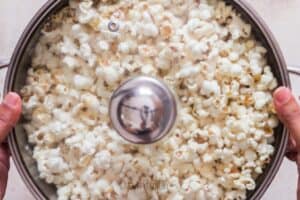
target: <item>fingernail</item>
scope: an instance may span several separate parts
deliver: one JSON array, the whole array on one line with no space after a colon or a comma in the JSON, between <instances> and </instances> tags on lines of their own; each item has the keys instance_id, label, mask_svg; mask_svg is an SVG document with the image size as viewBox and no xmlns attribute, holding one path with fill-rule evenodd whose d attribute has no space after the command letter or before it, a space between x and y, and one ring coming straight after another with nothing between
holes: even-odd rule
<instances>
[{"instance_id":1,"label":"fingernail","mask_svg":"<svg viewBox=\"0 0 300 200\"><path fill-rule=\"evenodd\" d=\"M275 102L279 105L283 105L287 103L288 103L292 96L290 91L289 89L284 87L281 87L277 89L274 94Z\"/></svg>"},{"instance_id":2,"label":"fingernail","mask_svg":"<svg viewBox=\"0 0 300 200\"><path fill-rule=\"evenodd\" d=\"M4 100L4 103L10 106L16 106L19 100L19 96L15 93L9 92L11 93L7 94Z\"/></svg>"}]
</instances>

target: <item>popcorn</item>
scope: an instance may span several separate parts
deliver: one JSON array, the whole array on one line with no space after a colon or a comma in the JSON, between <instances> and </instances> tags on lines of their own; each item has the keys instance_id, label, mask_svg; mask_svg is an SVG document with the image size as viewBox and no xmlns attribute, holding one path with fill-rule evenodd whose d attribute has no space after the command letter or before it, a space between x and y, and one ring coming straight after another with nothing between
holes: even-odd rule
<instances>
[{"instance_id":1,"label":"popcorn","mask_svg":"<svg viewBox=\"0 0 300 200\"><path fill-rule=\"evenodd\" d=\"M220 88L217 82L218 81L210 81L206 80L204 81L203 81L202 85L201 94L204 95L208 96L213 95L219 95L220 93Z\"/></svg>"},{"instance_id":2,"label":"popcorn","mask_svg":"<svg viewBox=\"0 0 300 200\"><path fill-rule=\"evenodd\" d=\"M72 190L71 186L65 185L67 186L60 187L57 191L58 196L58 200L68 200L70 197Z\"/></svg>"},{"instance_id":3,"label":"popcorn","mask_svg":"<svg viewBox=\"0 0 300 200\"><path fill-rule=\"evenodd\" d=\"M151 57L155 56L157 52L156 53L155 49L148 45L141 45L138 47L138 51L141 56L147 57Z\"/></svg>"},{"instance_id":4,"label":"popcorn","mask_svg":"<svg viewBox=\"0 0 300 200\"><path fill-rule=\"evenodd\" d=\"M109 50L110 49L110 45L107 41L103 40L99 40L101 41L98 41L97 46L100 51L104 51L104 52Z\"/></svg>"},{"instance_id":5,"label":"popcorn","mask_svg":"<svg viewBox=\"0 0 300 200\"><path fill-rule=\"evenodd\" d=\"M201 4L199 7L200 11L198 17L202 20L208 21L209 20L212 18L213 12L212 14L212 9L208 6L204 4ZM190 15L192 15L191 13Z\"/></svg>"},{"instance_id":6,"label":"popcorn","mask_svg":"<svg viewBox=\"0 0 300 200\"><path fill-rule=\"evenodd\" d=\"M103 169L105 170L109 169L109 168L111 164L112 156L111 158L111 153L108 151L106 150L102 150L104 151L99 152L96 154L94 159L95 167L99 169Z\"/></svg>"},{"instance_id":7,"label":"popcorn","mask_svg":"<svg viewBox=\"0 0 300 200\"><path fill-rule=\"evenodd\" d=\"M65 163L61 157L51 157L49 158L47 163L45 163L45 165L48 169L50 171L53 173L61 173L61 172L66 170L68 169L68 165Z\"/></svg>"},{"instance_id":8,"label":"popcorn","mask_svg":"<svg viewBox=\"0 0 300 200\"><path fill-rule=\"evenodd\" d=\"M198 66L188 66L183 68L176 74L176 78L186 78L194 75L200 72L201 68Z\"/></svg>"},{"instance_id":9,"label":"popcorn","mask_svg":"<svg viewBox=\"0 0 300 200\"><path fill-rule=\"evenodd\" d=\"M81 100L83 103L85 105L92 110L98 110L100 106L100 104L98 98L94 95L89 93L85 93L81 96Z\"/></svg>"},{"instance_id":10,"label":"popcorn","mask_svg":"<svg viewBox=\"0 0 300 200\"><path fill-rule=\"evenodd\" d=\"M93 83L93 80L91 78L84 76L76 74L77 75L74 75L73 81L75 88L80 90L85 89L87 89L91 87Z\"/></svg>"},{"instance_id":11,"label":"popcorn","mask_svg":"<svg viewBox=\"0 0 300 200\"><path fill-rule=\"evenodd\" d=\"M272 99L271 94L260 91L258 92L253 93L253 98L255 101L255 108L257 109L261 109Z\"/></svg>"},{"instance_id":12,"label":"popcorn","mask_svg":"<svg viewBox=\"0 0 300 200\"><path fill-rule=\"evenodd\" d=\"M79 67L79 62L75 57L69 56L65 56L63 60L63 64L64 62L68 68L69 67L71 69L75 69L73 68Z\"/></svg>"},{"instance_id":13,"label":"popcorn","mask_svg":"<svg viewBox=\"0 0 300 200\"><path fill-rule=\"evenodd\" d=\"M79 50L75 43L72 40L72 39L66 36L64 36L64 41L59 45L60 47L60 51L61 53L73 56L78 54L79 52Z\"/></svg>"},{"instance_id":14,"label":"popcorn","mask_svg":"<svg viewBox=\"0 0 300 200\"><path fill-rule=\"evenodd\" d=\"M173 30L173 28L171 24L166 24L168 23L164 24L160 29L160 33L161 35L164 39L168 39L172 36Z\"/></svg>"},{"instance_id":15,"label":"popcorn","mask_svg":"<svg viewBox=\"0 0 300 200\"><path fill-rule=\"evenodd\" d=\"M279 120L274 116L272 117L269 119L268 119L267 123L270 128L276 128L279 124Z\"/></svg>"},{"instance_id":16,"label":"popcorn","mask_svg":"<svg viewBox=\"0 0 300 200\"><path fill-rule=\"evenodd\" d=\"M96 61L96 56L92 54L92 50L89 44L85 43L83 43L80 47L80 53L82 56L82 57L86 59L88 64L89 64L89 66L93 67L95 65Z\"/></svg>"},{"instance_id":17,"label":"popcorn","mask_svg":"<svg viewBox=\"0 0 300 200\"><path fill-rule=\"evenodd\" d=\"M104 68L103 71L103 75L105 80L107 84L112 85L113 85L119 80L120 76L120 72L118 72L116 68L110 67L106 68Z\"/></svg>"},{"instance_id":18,"label":"popcorn","mask_svg":"<svg viewBox=\"0 0 300 200\"><path fill-rule=\"evenodd\" d=\"M263 172L273 155L274 130L279 124L272 105L272 91L278 84L265 57L267 51L251 34L251 26L245 23L234 10L223 1L201 1L197 3L192 0L134 1L88 0L82 1L70 0L71 13L58 18L61 24L51 30L44 29L35 49L32 62L25 85L21 92L23 99L23 113L26 120L24 128L28 134L28 141L34 145L33 156L36 161L40 177L48 183L56 184L58 199L166 199L170 200L195 199L246 199L247 190L255 190L255 179ZM127 79L139 75L146 75L162 79L178 97L178 122L166 139L151 145L133 145L123 139L111 126L108 110L111 95L118 86ZM111 31L108 26L112 21L118 25L118 29Z\"/></svg>"},{"instance_id":19,"label":"popcorn","mask_svg":"<svg viewBox=\"0 0 300 200\"><path fill-rule=\"evenodd\" d=\"M23 103L23 107L24 107L26 114L28 110L29 111L30 111L37 107L40 103L37 96L36 95L32 95L34 96L29 97L28 101L25 103ZM21 93L24 93L24 91L21 91Z\"/></svg>"},{"instance_id":20,"label":"popcorn","mask_svg":"<svg viewBox=\"0 0 300 200\"><path fill-rule=\"evenodd\" d=\"M198 57L206 53L204 52L207 52L208 50L209 49L207 44L199 42L191 41L191 53L192 53L194 57Z\"/></svg>"},{"instance_id":21,"label":"popcorn","mask_svg":"<svg viewBox=\"0 0 300 200\"><path fill-rule=\"evenodd\" d=\"M142 34L146 36L147 37L154 37L158 36L159 32L158 28L153 24L152 23L148 23L148 24L143 25L142 32Z\"/></svg>"},{"instance_id":22,"label":"popcorn","mask_svg":"<svg viewBox=\"0 0 300 200\"><path fill-rule=\"evenodd\" d=\"M245 153L245 155L244 155L246 160L249 161L255 161L257 158L256 152L255 152L251 150L247 150Z\"/></svg>"},{"instance_id":23,"label":"popcorn","mask_svg":"<svg viewBox=\"0 0 300 200\"><path fill-rule=\"evenodd\" d=\"M128 54L130 51L130 44L127 42L123 42L119 44L118 50L122 53Z\"/></svg>"},{"instance_id":24,"label":"popcorn","mask_svg":"<svg viewBox=\"0 0 300 200\"><path fill-rule=\"evenodd\" d=\"M212 162L213 161L213 157L212 156L208 154L204 154L203 158L203 162L206 163Z\"/></svg>"},{"instance_id":25,"label":"popcorn","mask_svg":"<svg viewBox=\"0 0 300 200\"><path fill-rule=\"evenodd\" d=\"M243 71L241 66L237 64L233 64L230 69L230 74L234 77L240 77L242 72Z\"/></svg>"},{"instance_id":26,"label":"popcorn","mask_svg":"<svg viewBox=\"0 0 300 200\"><path fill-rule=\"evenodd\" d=\"M81 24L85 24L89 22L94 18L95 14L96 14L94 10L91 9L93 4L93 1L85 1L81 2L78 6L79 6L80 14L78 17L78 19ZM94 12L91 12L92 11Z\"/></svg>"},{"instance_id":27,"label":"popcorn","mask_svg":"<svg viewBox=\"0 0 300 200\"><path fill-rule=\"evenodd\" d=\"M104 194L110 190L111 186L110 187L109 182L104 179L102 179L98 180L95 184L94 182L94 185L90 186L91 187L90 189L91 193L94 198L97 197L104 198Z\"/></svg>"},{"instance_id":28,"label":"popcorn","mask_svg":"<svg viewBox=\"0 0 300 200\"><path fill-rule=\"evenodd\" d=\"M196 192L198 191L203 187L202 182L200 178L201 177L199 177L195 175L194 175L190 177L189 177L184 180L182 184L182 188L186 194Z\"/></svg>"},{"instance_id":29,"label":"popcorn","mask_svg":"<svg viewBox=\"0 0 300 200\"><path fill-rule=\"evenodd\" d=\"M141 70L142 73L147 75L148 74L155 74L156 69L151 65L148 64L148 65L143 66Z\"/></svg>"},{"instance_id":30,"label":"popcorn","mask_svg":"<svg viewBox=\"0 0 300 200\"><path fill-rule=\"evenodd\" d=\"M202 25L202 24L201 20L196 18L193 18L189 20L187 24L187 26L188 30L192 32L193 31L198 27Z\"/></svg>"},{"instance_id":31,"label":"popcorn","mask_svg":"<svg viewBox=\"0 0 300 200\"><path fill-rule=\"evenodd\" d=\"M234 185L238 188L242 190L246 189L251 190L253 190L254 189L256 185L254 180L252 178L248 177L242 177L239 179L234 181Z\"/></svg>"}]
</instances>

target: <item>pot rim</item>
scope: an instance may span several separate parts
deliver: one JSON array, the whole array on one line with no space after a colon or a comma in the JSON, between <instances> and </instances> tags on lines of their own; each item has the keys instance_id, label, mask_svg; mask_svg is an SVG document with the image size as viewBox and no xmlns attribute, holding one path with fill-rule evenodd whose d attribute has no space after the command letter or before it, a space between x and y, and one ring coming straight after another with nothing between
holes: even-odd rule
<instances>
[{"instance_id":1,"label":"pot rim","mask_svg":"<svg viewBox=\"0 0 300 200\"><path fill-rule=\"evenodd\" d=\"M16 46L12 56L10 66L7 71L4 88L4 95L13 89L14 81L17 67L26 47L31 39L31 37L38 29L40 25L59 4L68 0L50 0L45 3L34 16L27 26L20 38ZM225 0L226 2L230 2L244 11L249 18L259 29L262 33L268 44L272 50L279 67L279 76L281 76L284 86L291 87L291 86L286 63L278 43L267 25L264 21L250 4L243 0ZM34 181L31 175L26 167L17 144L15 136L16 132L14 128L9 135L8 141L12 156L17 169L25 184L36 199L47 199L44 193ZM283 139L276 148L277 152L273 158L273 162L270 167L270 168L262 181L257 187L254 192L250 197L249 200L256 200L261 198L269 187L280 167L284 158L288 140L288 130L284 126L282 131Z\"/></svg>"},{"instance_id":2,"label":"pot rim","mask_svg":"<svg viewBox=\"0 0 300 200\"><path fill-rule=\"evenodd\" d=\"M286 63L282 52L278 43L270 29L266 23L253 7L247 2L243 0L234 0L241 9L245 11L248 16L249 14L249 20L252 20L258 27L267 41L268 46L269 45L273 52L279 67L279 72L283 82L283 84L281 85L291 88L291 84L289 75ZM255 190L254 194L250 198L250 200L254 200L261 199L267 190L277 174L285 156L286 150L288 143L289 134L287 128L284 126L281 134L283 134L283 140L279 144L279 146L276 146L277 151L273 158L273 162L270 167L266 175L260 184Z\"/></svg>"},{"instance_id":3,"label":"pot rim","mask_svg":"<svg viewBox=\"0 0 300 200\"><path fill-rule=\"evenodd\" d=\"M39 26L52 11L61 1L59 0L49 0L40 8L30 21L23 32L14 50L6 75L5 81L4 90L3 94L7 94L8 92L12 90L16 72L17 67L20 59L24 54L24 50L30 40L32 35L36 32ZM32 176L26 167L17 144L15 135L16 133L14 127L8 137L9 148L11 152L12 158L19 173L23 181L27 187L36 199L47 199L45 194L33 180Z\"/></svg>"}]
</instances>

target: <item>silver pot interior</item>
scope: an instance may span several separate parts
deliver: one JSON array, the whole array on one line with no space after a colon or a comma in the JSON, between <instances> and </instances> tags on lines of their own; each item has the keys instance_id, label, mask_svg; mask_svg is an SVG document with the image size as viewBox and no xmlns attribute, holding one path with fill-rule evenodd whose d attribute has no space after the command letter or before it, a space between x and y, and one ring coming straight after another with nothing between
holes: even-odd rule
<instances>
[{"instance_id":1,"label":"silver pot interior","mask_svg":"<svg viewBox=\"0 0 300 200\"><path fill-rule=\"evenodd\" d=\"M12 91L19 92L25 83L27 70L30 65L34 47L40 35L40 29L47 20L48 17L59 11L68 4L68 0L54 0L52 1L48 1L44 7L39 11L30 23L21 38L15 50L6 80L5 92ZM20 174L28 187L37 199L56 199L56 189L54 185L50 185L40 179L35 160L32 157L32 146L28 145L27 139L27 135L22 127L24 121L24 117L15 128L9 138L9 142L13 158ZM256 37L268 50L267 59L280 85L290 86L289 78L288 77L284 60L276 42L273 38L272 35L266 26L252 9L241 0L226 0L227 3L231 5L240 12L244 20L251 24L253 28L253 32ZM248 199L256 200L260 198L266 190L277 172L284 156L288 135L286 130L282 124L275 130L275 141L276 151L271 162L267 167L264 172L257 180L257 188L247 194Z\"/></svg>"}]
</instances>

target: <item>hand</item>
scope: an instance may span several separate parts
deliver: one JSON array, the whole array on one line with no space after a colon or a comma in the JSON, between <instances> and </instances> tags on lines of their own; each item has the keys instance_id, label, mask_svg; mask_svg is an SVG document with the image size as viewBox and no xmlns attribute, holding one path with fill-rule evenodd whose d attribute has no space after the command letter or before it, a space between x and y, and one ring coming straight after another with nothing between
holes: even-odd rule
<instances>
[{"instance_id":1,"label":"hand","mask_svg":"<svg viewBox=\"0 0 300 200\"><path fill-rule=\"evenodd\" d=\"M296 162L298 167L298 173L300 173L300 107L295 98L289 89L283 87L279 87L274 93L274 104L280 119L283 122L290 132L290 136L288 148L287 153L287 157L291 160ZM298 184L297 195L299 200L300 200L300 176L298 176Z\"/></svg>"},{"instance_id":2,"label":"hand","mask_svg":"<svg viewBox=\"0 0 300 200\"><path fill-rule=\"evenodd\" d=\"M17 122L21 113L21 100L19 96L15 93L9 93L5 98L2 104L0 104L0 199L3 199L5 193L7 182L9 166L9 157L10 155L9 150L7 144L5 140L8 134L11 129Z\"/></svg>"}]
</instances>

